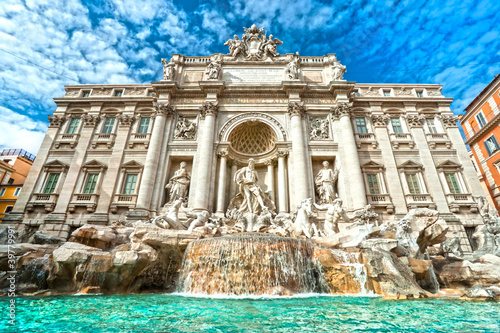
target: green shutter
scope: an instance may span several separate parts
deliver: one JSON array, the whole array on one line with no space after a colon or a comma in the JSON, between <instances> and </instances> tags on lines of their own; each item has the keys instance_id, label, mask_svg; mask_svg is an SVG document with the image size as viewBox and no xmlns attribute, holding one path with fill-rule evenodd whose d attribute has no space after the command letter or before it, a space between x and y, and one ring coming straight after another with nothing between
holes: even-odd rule
<instances>
[{"instance_id":1,"label":"green shutter","mask_svg":"<svg viewBox=\"0 0 500 333\"><path fill-rule=\"evenodd\" d=\"M135 189L137 180L137 174L128 174L126 177L125 184L123 190L123 194L127 194L130 195L135 193Z\"/></svg>"},{"instance_id":2,"label":"green shutter","mask_svg":"<svg viewBox=\"0 0 500 333\"><path fill-rule=\"evenodd\" d=\"M150 122L150 118L141 118L141 120L139 128L138 133L143 134L148 132Z\"/></svg>"},{"instance_id":3,"label":"green shutter","mask_svg":"<svg viewBox=\"0 0 500 333\"><path fill-rule=\"evenodd\" d=\"M403 132L400 119L398 118L391 118L391 123L393 130L394 133L399 133L397 134L403 133Z\"/></svg>"},{"instance_id":4,"label":"green shutter","mask_svg":"<svg viewBox=\"0 0 500 333\"><path fill-rule=\"evenodd\" d=\"M58 173L50 173L48 176L43 192L45 194L49 194L54 193L60 174Z\"/></svg>"},{"instance_id":5,"label":"green shutter","mask_svg":"<svg viewBox=\"0 0 500 333\"><path fill-rule=\"evenodd\" d=\"M79 122L80 124L80 119L78 118L72 118L68 127L67 130L66 134L75 134L78 128Z\"/></svg>"},{"instance_id":6,"label":"green shutter","mask_svg":"<svg viewBox=\"0 0 500 333\"><path fill-rule=\"evenodd\" d=\"M97 181L99 174L95 173L90 173L92 174L88 174L83 191L83 194L90 194L94 193L97 183Z\"/></svg>"},{"instance_id":7,"label":"green shutter","mask_svg":"<svg viewBox=\"0 0 500 333\"><path fill-rule=\"evenodd\" d=\"M418 179L417 174L406 174L406 177L408 185L409 190L411 194L421 194L421 192Z\"/></svg>"},{"instance_id":8,"label":"green shutter","mask_svg":"<svg viewBox=\"0 0 500 333\"><path fill-rule=\"evenodd\" d=\"M103 134L108 134L112 133L115 121L115 118L106 118L105 124L104 125L102 131Z\"/></svg>"},{"instance_id":9,"label":"green shutter","mask_svg":"<svg viewBox=\"0 0 500 333\"><path fill-rule=\"evenodd\" d=\"M445 174L447 182L447 183L451 193L456 194L460 194L461 192L461 190L455 173L447 173Z\"/></svg>"},{"instance_id":10,"label":"green shutter","mask_svg":"<svg viewBox=\"0 0 500 333\"><path fill-rule=\"evenodd\" d=\"M365 118L356 118L355 121L356 121L357 131L359 133L367 133L366 121Z\"/></svg>"},{"instance_id":11,"label":"green shutter","mask_svg":"<svg viewBox=\"0 0 500 333\"><path fill-rule=\"evenodd\" d=\"M369 189L370 194L380 194L380 188L377 175L373 174L367 174L367 178Z\"/></svg>"}]
</instances>

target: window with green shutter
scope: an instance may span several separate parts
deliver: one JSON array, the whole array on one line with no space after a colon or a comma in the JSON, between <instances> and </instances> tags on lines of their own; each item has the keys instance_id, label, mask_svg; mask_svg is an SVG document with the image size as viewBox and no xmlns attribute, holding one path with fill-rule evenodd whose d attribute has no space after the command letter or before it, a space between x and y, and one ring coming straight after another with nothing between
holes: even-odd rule
<instances>
[{"instance_id":1,"label":"window with green shutter","mask_svg":"<svg viewBox=\"0 0 500 333\"><path fill-rule=\"evenodd\" d=\"M93 194L95 191L99 174L97 173L89 173L86 180L83 190L82 194Z\"/></svg>"},{"instance_id":2,"label":"window with green shutter","mask_svg":"<svg viewBox=\"0 0 500 333\"><path fill-rule=\"evenodd\" d=\"M374 174L367 174L367 180L370 194L380 194L380 187L378 179L378 175Z\"/></svg>"},{"instance_id":3,"label":"window with green shutter","mask_svg":"<svg viewBox=\"0 0 500 333\"><path fill-rule=\"evenodd\" d=\"M140 124L139 126L138 133L142 134L147 133L148 133L149 126L150 122L150 118L146 117L148 118L141 118Z\"/></svg>"},{"instance_id":4,"label":"window with green shutter","mask_svg":"<svg viewBox=\"0 0 500 333\"><path fill-rule=\"evenodd\" d=\"M421 194L421 191L419 182L418 177L416 173L407 173L406 176L406 178L409 190L411 194Z\"/></svg>"},{"instance_id":5,"label":"window with green shutter","mask_svg":"<svg viewBox=\"0 0 500 333\"><path fill-rule=\"evenodd\" d=\"M391 123L393 130L394 133L399 133L397 134L403 133L403 128L402 130L401 122L400 118L391 118Z\"/></svg>"},{"instance_id":6,"label":"window with green shutter","mask_svg":"<svg viewBox=\"0 0 500 333\"><path fill-rule=\"evenodd\" d=\"M67 129L66 134L74 134L77 132L80 121L80 119L78 118L72 118L70 121L70 122Z\"/></svg>"},{"instance_id":7,"label":"window with green shutter","mask_svg":"<svg viewBox=\"0 0 500 333\"><path fill-rule=\"evenodd\" d=\"M50 173L47 178L43 191L44 194L49 194L54 193L55 190L57 185L58 180L60 176L60 173Z\"/></svg>"},{"instance_id":8,"label":"window with green shutter","mask_svg":"<svg viewBox=\"0 0 500 333\"><path fill-rule=\"evenodd\" d=\"M445 176L447 183L451 193L456 194L460 194L461 192L460 186L455 173L446 173Z\"/></svg>"},{"instance_id":9,"label":"window with green shutter","mask_svg":"<svg viewBox=\"0 0 500 333\"><path fill-rule=\"evenodd\" d=\"M126 176L125 183L123 189L123 194L129 194L127 195L135 194L135 190L138 176L137 174L127 174Z\"/></svg>"},{"instance_id":10,"label":"window with green shutter","mask_svg":"<svg viewBox=\"0 0 500 333\"><path fill-rule=\"evenodd\" d=\"M102 129L102 133L104 134L108 134L112 133L114 126L115 122L115 118L106 118L105 122Z\"/></svg>"}]
</instances>

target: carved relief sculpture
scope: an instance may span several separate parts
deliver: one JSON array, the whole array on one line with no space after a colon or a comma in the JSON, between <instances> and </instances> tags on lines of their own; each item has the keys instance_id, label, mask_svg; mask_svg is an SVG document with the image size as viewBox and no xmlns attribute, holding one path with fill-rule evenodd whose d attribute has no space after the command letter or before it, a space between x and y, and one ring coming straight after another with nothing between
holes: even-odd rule
<instances>
[{"instance_id":1,"label":"carved relief sculpture","mask_svg":"<svg viewBox=\"0 0 500 333\"><path fill-rule=\"evenodd\" d=\"M329 162L324 160L323 165L323 169L321 169L316 177L315 182L316 188L319 198L319 204L328 204L333 203L337 195L335 188L337 181L339 172L337 168L334 172L329 166Z\"/></svg>"},{"instance_id":2,"label":"carved relief sculpture","mask_svg":"<svg viewBox=\"0 0 500 333\"><path fill-rule=\"evenodd\" d=\"M186 169L186 162L181 162L179 170L176 171L173 176L169 181L166 187L169 191L169 199L168 203L173 203L175 200L180 199L186 202L188 197L188 193L190 181L190 173Z\"/></svg>"},{"instance_id":3,"label":"carved relief sculpture","mask_svg":"<svg viewBox=\"0 0 500 333\"><path fill-rule=\"evenodd\" d=\"M163 80L167 81L171 81L174 79L175 71L175 65L173 62L169 62L167 63L166 59L162 58L161 61L163 65Z\"/></svg>"},{"instance_id":4,"label":"carved relief sculpture","mask_svg":"<svg viewBox=\"0 0 500 333\"><path fill-rule=\"evenodd\" d=\"M48 119L50 123L49 127L55 127L59 128L64 122L66 118L61 116L48 116Z\"/></svg>"},{"instance_id":5,"label":"carved relief sculpture","mask_svg":"<svg viewBox=\"0 0 500 333\"><path fill-rule=\"evenodd\" d=\"M236 58L239 54L241 54L245 53L245 45L243 41L239 39L237 35L234 35L234 40L230 39L224 43L224 45L229 46L229 53L232 57Z\"/></svg>"},{"instance_id":6,"label":"carved relief sculpture","mask_svg":"<svg viewBox=\"0 0 500 333\"><path fill-rule=\"evenodd\" d=\"M176 125L174 136L175 139L187 140L194 139L195 137L196 132L196 128L195 119L191 120L191 121L184 117L179 117L179 119Z\"/></svg>"},{"instance_id":7,"label":"carved relief sculpture","mask_svg":"<svg viewBox=\"0 0 500 333\"><path fill-rule=\"evenodd\" d=\"M339 61L335 61L332 67L332 81L345 81L343 78L344 75L346 71L346 66L342 65L341 65Z\"/></svg>"},{"instance_id":8,"label":"carved relief sculpture","mask_svg":"<svg viewBox=\"0 0 500 333\"><path fill-rule=\"evenodd\" d=\"M320 117L314 118L311 117L311 124L310 139L312 140L316 140L329 139L329 123L328 118L324 118Z\"/></svg>"},{"instance_id":9,"label":"carved relief sculpture","mask_svg":"<svg viewBox=\"0 0 500 333\"><path fill-rule=\"evenodd\" d=\"M220 59L216 58L212 60L211 61L205 71L206 79L209 80L219 80L220 75L222 67L222 62Z\"/></svg>"}]
</instances>

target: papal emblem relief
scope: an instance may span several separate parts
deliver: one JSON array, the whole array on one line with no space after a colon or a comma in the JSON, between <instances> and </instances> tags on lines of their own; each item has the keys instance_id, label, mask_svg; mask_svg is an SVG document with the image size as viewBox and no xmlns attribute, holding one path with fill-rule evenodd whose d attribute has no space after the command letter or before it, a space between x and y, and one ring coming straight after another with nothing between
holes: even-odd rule
<instances>
[{"instance_id":1,"label":"papal emblem relief","mask_svg":"<svg viewBox=\"0 0 500 333\"><path fill-rule=\"evenodd\" d=\"M268 37L266 32L264 32L265 27L259 28L255 24L248 28L244 28L245 32L240 40L237 35L234 35L234 39L230 39L223 44L229 46L229 55L235 59L240 57L246 60L265 60L269 58L273 59L275 57L279 55L277 51L277 45L283 44L283 42L276 38L275 39L271 33Z\"/></svg>"}]
</instances>

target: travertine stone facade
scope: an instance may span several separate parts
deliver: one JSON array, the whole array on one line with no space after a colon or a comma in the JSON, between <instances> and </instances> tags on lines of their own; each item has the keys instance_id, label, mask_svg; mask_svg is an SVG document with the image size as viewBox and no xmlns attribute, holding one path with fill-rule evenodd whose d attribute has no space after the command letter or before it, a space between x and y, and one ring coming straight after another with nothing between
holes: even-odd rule
<instances>
[{"instance_id":1,"label":"travertine stone facade","mask_svg":"<svg viewBox=\"0 0 500 333\"><path fill-rule=\"evenodd\" d=\"M66 87L66 95L55 99L57 106L47 133L10 220L40 227L42 231L65 236L73 227L88 223L106 224L119 219L147 219L164 211L169 199L168 183L183 161L190 176L187 207L197 210L204 210L223 215L238 189L233 180L236 172L254 158L260 187L276 206L276 213L289 213L305 198L319 199L314 180L325 160L338 171L337 192L349 214L369 204L387 221L399 218L415 207L437 208L463 238L463 246L469 247L464 228L483 224L474 197L483 194L472 165L454 121L447 121L453 114L449 107L452 100L441 95L441 86L430 84L363 84L342 80L345 69L333 54L320 57L303 57L291 54L279 55L276 48L259 29L250 28L236 44L227 43L232 47L230 55L216 54L205 57L190 57L174 54L166 66L164 80L143 84L105 85L74 85Z\"/></svg>"}]
</instances>

